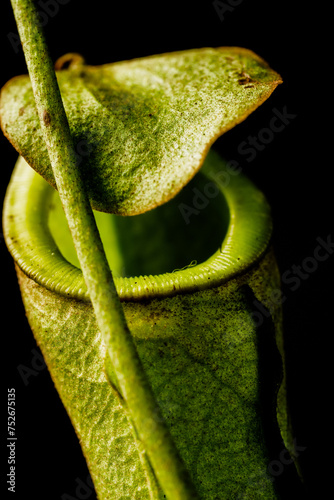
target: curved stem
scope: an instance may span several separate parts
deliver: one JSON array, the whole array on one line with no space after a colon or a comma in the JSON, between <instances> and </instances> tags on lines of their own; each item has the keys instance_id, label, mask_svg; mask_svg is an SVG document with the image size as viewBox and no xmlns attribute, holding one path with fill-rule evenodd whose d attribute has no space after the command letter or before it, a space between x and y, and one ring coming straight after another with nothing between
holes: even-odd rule
<instances>
[{"instance_id":1,"label":"curved stem","mask_svg":"<svg viewBox=\"0 0 334 500\"><path fill-rule=\"evenodd\" d=\"M123 309L115 288L114 281L104 251L87 194L78 167L73 143L55 73L33 0L11 0L16 21L22 43L44 139L47 146L51 164L60 197L71 232L80 264L94 310L99 328L101 332L114 368L122 394L127 403L132 420L147 453L156 475L167 497L174 500L195 500L197 495L184 464L181 460L167 428L161 417L157 418L160 412L142 366L124 316Z\"/></svg>"}]
</instances>

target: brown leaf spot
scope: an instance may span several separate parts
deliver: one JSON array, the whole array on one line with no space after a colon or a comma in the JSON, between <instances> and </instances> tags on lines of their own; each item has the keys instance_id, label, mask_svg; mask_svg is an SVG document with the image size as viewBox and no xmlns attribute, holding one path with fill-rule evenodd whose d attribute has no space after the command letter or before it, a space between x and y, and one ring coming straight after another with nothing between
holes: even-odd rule
<instances>
[{"instance_id":1,"label":"brown leaf spot","mask_svg":"<svg viewBox=\"0 0 334 500\"><path fill-rule=\"evenodd\" d=\"M242 72L238 81L239 84L241 85L245 85L251 83L255 82L254 81L246 72Z\"/></svg>"},{"instance_id":2,"label":"brown leaf spot","mask_svg":"<svg viewBox=\"0 0 334 500\"><path fill-rule=\"evenodd\" d=\"M22 116L23 115L25 110L24 106L20 108L19 111L19 116Z\"/></svg>"},{"instance_id":3,"label":"brown leaf spot","mask_svg":"<svg viewBox=\"0 0 334 500\"><path fill-rule=\"evenodd\" d=\"M45 126L49 126L51 122L51 117L48 111L46 110L44 110L43 115L43 119Z\"/></svg>"}]
</instances>

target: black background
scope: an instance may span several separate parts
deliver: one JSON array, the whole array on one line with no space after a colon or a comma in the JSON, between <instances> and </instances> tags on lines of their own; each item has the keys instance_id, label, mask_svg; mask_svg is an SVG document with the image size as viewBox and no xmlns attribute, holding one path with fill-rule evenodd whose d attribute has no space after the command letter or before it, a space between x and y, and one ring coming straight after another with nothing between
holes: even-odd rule
<instances>
[{"instance_id":1,"label":"black background","mask_svg":"<svg viewBox=\"0 0 334 500\"><path fill-rule=\"evenodd\" d=\"M125 2L121 5L97 0L85 4L77 0L71 0L65 5L60 5L58 14L49 17L45 30L53 61L66 52L79 52L84 55L88 64L99 64L164 52L207 46L242 46L253 50L265 59L285 80L267 101L244 122L217 140L217 147L227 158L239 161L245 171L265 193L272 207L274 226L273 240L281 275L314 254L318 237L325 239L334 232L331 217L332 190L328 155L332 145L325 116L329 111L326 99L331 90L330 66L323 54L325 43L324 19L330 15L320 7L299 2L287 5L281 2L255 1L230 2L235 5L221 20L212 2ZM16 368L21 364L30 367L36 346L24 314L12 261L1 237L2 343L2 361L7 387L15 387L17 396L17 499L27 498L57 500L65 493L75 496L76 478L86 481L87 471L78 442L46 369L29 378L26 387ZM323 498L325 491L331 491L331 471L324 453L331 452L330 402L331 396L327 353L331 348L330 340L332 335L330 271L334 258L332 254L301 282L297 290L291 291L291 285L283 283L285 340L287 356L289 389L296 442L305 448L300 457L310 498ZM1 6L1 86L13 76L27 72L22 50L14 50L7 34L17 32L9 1ZM239 144L269 125L275 108L281 111L285 107L294 117L250 163L238 151ZM1 134L1 194L3 198L17 154ZM6 417L4 392L1 403L2 413ZM2 434L6 434L5 418Z\"/></svg>"}]
</instances>

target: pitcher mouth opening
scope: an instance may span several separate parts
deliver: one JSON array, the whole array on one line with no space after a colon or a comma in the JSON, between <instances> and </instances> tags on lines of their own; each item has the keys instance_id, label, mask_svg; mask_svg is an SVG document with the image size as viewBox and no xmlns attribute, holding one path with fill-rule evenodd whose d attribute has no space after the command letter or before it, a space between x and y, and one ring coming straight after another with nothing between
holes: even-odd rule
<instances>
[{"instance_id":1,"label":"pitcher mouth opening","mask_svg":"<svg viewBox=\"0 0 334 500\"><path fill-rule=\"evenodd\" d=\"M109 264L113 274L117 291L121 300L138 300L195 291L218 285L242 272L257 261L266 249L270 240L272 228L269 206L263 194L243 175L232 170L214 151L210 151L201 169L187 186L171 201L142 215L124 217L98 212L94 213ZM89 297L57 191L31 169L21 156L17 162L6 195L3 220L4 234L7 246L19 268L37 283L52 291L80 300L89 301Z\"/></svg>"}]
</instances>

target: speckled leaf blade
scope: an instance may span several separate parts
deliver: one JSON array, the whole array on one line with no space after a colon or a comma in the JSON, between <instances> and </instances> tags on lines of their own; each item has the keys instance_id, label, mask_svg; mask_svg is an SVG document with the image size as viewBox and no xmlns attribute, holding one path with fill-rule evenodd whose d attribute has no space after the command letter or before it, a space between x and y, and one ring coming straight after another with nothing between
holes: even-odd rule
<instances>
[{"instance_id":1,"label":"speckled leaf blade","mask_svg":"<svg viewBox=\"0 0 334 500\"><path fill-rule=\"evenodd\" d=\"M268 64L250 50L233 47L196 49L159 55L99 66L78 65L56 73L80 166L93 207L98 210L128 215L144 212L171 199L194 175L202 164L209 148L216 138L243 120L267 98L281 81L280 75L269 68ZM12 78L2 89L0 108L2 130L17 150L35 170L39 172L50 184L55 185L47 151L42 136L28 75Z\"/></svg>"}]
</instances>

